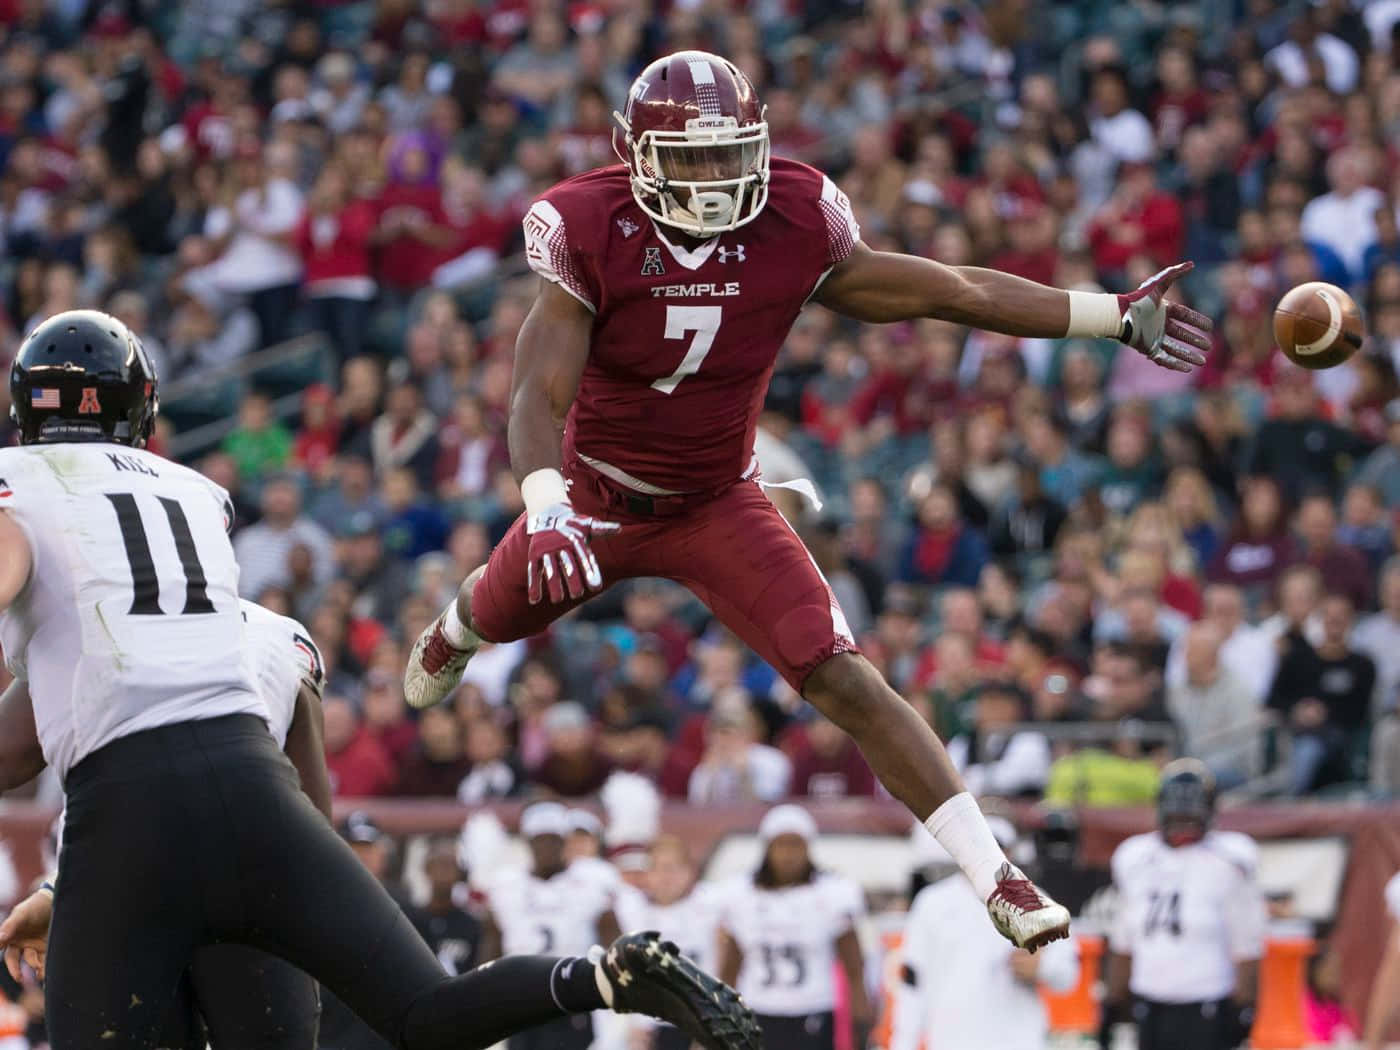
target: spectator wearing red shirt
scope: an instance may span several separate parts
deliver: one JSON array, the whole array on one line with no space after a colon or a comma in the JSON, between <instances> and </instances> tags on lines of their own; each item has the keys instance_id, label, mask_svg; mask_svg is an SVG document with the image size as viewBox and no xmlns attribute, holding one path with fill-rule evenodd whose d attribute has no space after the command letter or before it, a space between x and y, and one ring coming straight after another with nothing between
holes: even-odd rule
<instances>
[{"instance_id":1,"label":"spectator wearing red shirt","mask_svg":"<svg viewBox=\"0 0 1400 1050\"><path fill-rule=\"evenodd\" d=\"M542 722L547 744L547 752L543 762L531 772L530 780L556 794L565 797L580 797L597 793L614 767L599 746L594 727L583 707L572 700L553 704L543 713Z\"/></svg>"},{"instance_id":2,"label":"spectator wearing red shirt","mask_svg":"<svg viewBox=\"0 0 1400 1050\"><path fill-rule=\"evenodd\" d=\"M572 124L558 133L555 138L555 147L562 162L563 174L571 176L616 162L612 141L613 122L610 115L611 108L604 93L597 84L581 84L576 93ZM770 115L770 136L772 126Z\"/></svg>"},{"instance_id":3,"label":"spectator wearing red shirt","mask_svg":"<svg viewBox=\"0 0 1400 1050\"><path fill-rule=\"evenodd\" d=\"M302 425L296 436L293 446L293 462L314 477L320 477L335 456L339 441L340 422L335 412L335 394L328 385L317 383L304 390L302 402Z\"/></svg>"},{"instance_id":4,"label":"spectator wearing red shirt","mask_svg":"<svg viewBox=\"0 0 1400 1050\"><path fill-rule=\"evenodd\" d=\"M1124 270L1131 259L1140 254L1145 255L1160 267L1168 265L1181 254L1184 235L1184 227L1181 206L1176 198L1158 188L1155 172L1149 164L1127 163L1120 165L1118 187L1091 222L1087 236L1095 263L1101 275L1117 274Z\"/></svg>"},{"instance_id":5,"label":"spectator wearing red shirt","mask_svg":"<svg viewBox=\"0 0 1400 1050\"><path fill-rule=\"evenodd\" d=\"M830 721L819 717L809 724L794 727L785 734L780 744L792 763L792 775L788 792L795 796L834 798L876 795L875 777L854 742Z\"/></svg>"},{"instance_id":6,"label":"spectator wearing red shirt","mask_svg":"<svg viewBox=\"0 0 1400 1050\"><path fill-rule=\"evenodd\" d=\"M1053 284L1059 263L1059 255L1056 245L1058 226L1056 215L1043 205L1028 205L1021 219L1006 223L1008 246L991 260L992 267L1044 284Z\"/></svg>"},{"instance_id":7,"label":"spectator wearing red shirt","mask_svg":"<svg viewBox=\"0 0 1400 1050\"><path fill-rule=\"evenodd\" d=\"M882 361L849 401L849 417L863 426L870 424L878 416L888 416L896 433L903 435L911 435L925 430L934 420L938 406L954 402L958 395L955 376L935 373L926 367L924 348L910 329L896 330L892 338L869 327L862 336L872 361Z\"/></svg>"},{"instance_id":8,"label":"spectator wearing red shirt","mask_svg":"<svg viewBox=\"0 0 1400 1050\"><path fill-rule=\"evenodd\" d=\"M365 727L383 746L396 770L401 769L405 760L417 745L418 733L416 726L407 716L407 708L402 695L402 686L397 675L381 668L373 668L366 674L366 688L364 700Z\"/></svg>"},{"instance_id":9,"label":"spectator wearing red shirt","mask_svg":"<svg viewBox=\"0 0 1400 1050\"><path fill-rule=\"evenodd\" d=\"M361 723L352 705L344 697L327 697L323 705L326 761L334 794L338 797L360 798L390 794L395 785L396 773L394 764L383 744Z\"/></svg>"},{"instance_id":10,"label":"spectator wearing red shirt","mask_svg":"<svg viewBox=\"0 0 1400 1050\"><path fill-rule=\"evenodd\" d=\"M451 419L438 434L440 446L435 472L436 489L441 499L448 500L482 497L490 492L496 473L509 467L508 451L500 437L489 429L479 398L471 394L462 394L455 401Z\"/></svg>"},{"instance_id":11,"label":"spectator wearing red shirt","mask_svg":"<svg viewBox=\"0 0 1400 1050\"><path fill-rule=\"evenodd\" d=\"M1355 609L1370 610L1374 588L1374 573L1365 555L1355 547L1339 543L1337 537L1337 514L1331 497L1323 493L1313 493L1303 498L1296 516L1296 530L1301 541L1302 560L1318 569L1329 591L1344 594Z\"/></svg>"},{"instance_id":12,"label":"spectator wearing red shirt","mask_svg":"<svg viewBox=\"0 0 1400 1050\"><path fill-rule=\"evenodd\" d=\"M986 633L983 613L976 591L968 587L955 587L944 591L940 603L940 634L958 634L969 642L978 673L983 676L1000 676L1007 661L1007 650ZM939 671L937 652L933 646L925 648L913 676L913 684L920 688L928 686Z\"/></svg>"},{"instance_id":13,"label":"spectator wearing red shirt","mask_svg":"<svg viewBox=\"0 0 1400 1050\"><path fill-rule=\"evenodd\" d=\"M446 230L436 163L427 136L416 131L398 135L391 150L388 181L378 201L378 223L372 240L378 245L377 277L384 288L404 299L429 283L440 260L439 253L456 235Z\"/></svg>"},{"instance_id":14,"label":"spectator wearing red shirt","mask_svg":"<svg viewBox=\"0 0 1400 1050\"><path fill-rule=\"evenodd\" d=\"M467 166L456 156L445 159L442 170L441 215L440 233L443 241L432 249L436 265L431 280L435 287L452 287L469 283L491 276L503 245L509 235L509 223L487 206L485 177L479 168Z\"/></svg>"},{"instance_id":15,"label":"spectator wearing red shirt","mask_svg":"<svg viewBox=\"0 0 1400 1050\"><path fill-rule=\"evenodd\" d=\"M460 784L472 766L463 749L463 728L448 707L440 705L424 710L420 715L418 725L418 743L405 760L401 769L396 795L426 797L455 797Z\"/></svg>"},{"instance_id":16,"label":"spectator wearing red shirt","mask_svg":"<svg viewBox=\"0 0 1400 1050\"><path fill-rule=\"evenodd\" d=\"M361 352L377 287L371 269L370 240L377 223L373 204L351 197L349 182L343 170L333 164L324 170L312 188L307 211L297 231L296 242L305 266L304 287L315 327L328 334L338 355L351 358Z\"/></svg>"},{"instance_id":17,"label":"spectator wearing red shirt","mask_svg":"<svg viewBox=\"0 0 1400 1050\"><path fill-rule=\"evenodd\" d=\"M1194 60L1190 52L1183 48L1173 46L1162 49L1158 56L1156 69L1160 90L1150 104L1150 116L1155 130L1158 146L1169 152L1174 152L1181 143L1186 128L1204 121L1209 111L1209 96L1199 87Z\"/></svg>"}]
</instances>

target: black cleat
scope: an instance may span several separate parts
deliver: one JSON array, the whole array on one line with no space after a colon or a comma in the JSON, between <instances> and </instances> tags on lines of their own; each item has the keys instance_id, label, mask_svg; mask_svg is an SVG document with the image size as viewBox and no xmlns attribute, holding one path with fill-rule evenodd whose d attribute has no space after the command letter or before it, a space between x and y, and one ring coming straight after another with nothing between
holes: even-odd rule
<instances>
[{"instance_id":1,"label":"black cleat","mask_svg":"<svg viewBox=\"0 0 1400 1050\"><path fill-rule=\"evenodd\" d=\"M611 1007L615 1012L645 1014L677 1026L708 1050L763 1050L760 1029L752 1012L733 989L702 970L682 954L674 943L663 940L655 930L623 935L610 946L599 965L613 993Z\"/></svg>"}]
</instances>

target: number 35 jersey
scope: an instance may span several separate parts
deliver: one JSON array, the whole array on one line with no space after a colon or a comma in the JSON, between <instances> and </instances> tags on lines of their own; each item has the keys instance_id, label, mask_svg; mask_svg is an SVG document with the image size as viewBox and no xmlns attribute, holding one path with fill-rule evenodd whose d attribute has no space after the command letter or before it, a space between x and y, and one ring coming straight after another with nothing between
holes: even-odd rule
<instances>
[{"instance_id":1,"label":"number 35 jersey","mask_svg":"<svg viewBox=\"0 0 1400 1050\"><path fill-rule=\"evenodd\" d=\"M246 712L269 718L243 654L243 619L237 592L238 569L225 527L229 506L227 492L195 472L148 452L106 443L25 446L0 450L0 507L11 514L29 540L33 561L32 575L20 596L0 617L0 644L11 672L29 682L39 740L46 759L61 777L85 756L116 739L155 726Z\"/></svg>"},{"instance_id":2,"label":"number 35 jersey","mask_svg":"<svg viewBox=\"0 0 1400 1050\"><path fill-rule=\"evenodd\" d=\"M523 221L530 267L580 301L595 315L589 357L566 425L565 463L573 454L612 479L653 494L714 490L742 477L751 467L755 427L776 358L799 311L832 267L849 256L860 234L848 200L820 171L777 157L772 161L769 198L762 212L748 224L699 243L658 227L634 202L626 168L618 165L589 172L556 185L535 202Z\"/></svg>"},{"instance_id":3,"label":"number 35 jersey","mask_svg":"<svg viewBox=\"0 0 1400 1050\"><path fill-rule=\"evenodd\" d=\"M743 957L737 989L756 1013L777 1016L801 1016L832 1011L836 1000L833 972L837 959L835 942L854 925L865 912L863 892L852 880L821 872L809 883L778 889L760 888L748 877L728 881L720 888L719 925L737 944Z\"/></svg>"},{"instance_id":4,"label":"number 35 jersey","mask_svg":"<svg viewBox=\"0 0 1400 1050\"><path fill-rule=\"evenodd\" d=\"M1235 962L1260 958L1267 926L1266 904L1256 878L1257 846L1251 838L1235 832L1211 831L1198 843L1172 848L1156 832L1135 836L1118 845L1110 865L1119 901L1109 940L1113 951L1132 956L1131 989L1135 995L1157 1002L1178 1003L1218 1000L1230 996L1235 984Z\"/></svg>"}]
</instances>

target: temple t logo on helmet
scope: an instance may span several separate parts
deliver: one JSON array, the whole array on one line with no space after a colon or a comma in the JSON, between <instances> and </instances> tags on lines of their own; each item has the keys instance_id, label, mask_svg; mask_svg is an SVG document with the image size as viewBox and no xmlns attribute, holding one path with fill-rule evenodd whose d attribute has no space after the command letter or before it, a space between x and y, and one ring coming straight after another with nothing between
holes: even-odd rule
<instances>
[{"instance_id":1,"label":"temple t logo on helmet","mask_svg":"<svg viewBox=\"0 0 1400 1050\"><path fill-rule=\"evenodd\" d=\"M19 427L21 444L102 441L143 448L151 434L158 409L157 376L139 340L119 319L95 310L74 310L55 315L37 326L21 344L10 372L11 416Z\"/></svg>"},{"instance_id":2,"label":"temple t logo on helmet","mask_svg":"<svg viewBox=\"0 0 1400 1050\"><path fill-rule=\"evenodd\" d=\"M702 51L681 51L654 61L641 72L630 89L625 113L614 113L623 134L614 133L614 149L630 171L632 193L639 206L657 222L704 238L741 226L757 216L767 201L771 154L768 127L751 81L735 66L721 57Z\"/></svg>"}]
</instances>

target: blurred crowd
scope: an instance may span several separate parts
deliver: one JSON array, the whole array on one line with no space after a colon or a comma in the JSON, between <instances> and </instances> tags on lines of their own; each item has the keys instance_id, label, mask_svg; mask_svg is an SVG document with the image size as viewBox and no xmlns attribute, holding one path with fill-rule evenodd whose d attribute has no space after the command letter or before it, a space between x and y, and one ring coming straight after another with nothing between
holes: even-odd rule
<instances>
[{"instance_id":1,"label":"blurred crowd","mask_svg":"<svg viewBox=\"0 0 1400 1050\"><path fill-rule=\"evenodd\" d=\"M1110 341L1013 339L938 323L859 327L813 307L799 318L773 376L757 450L769 480L814 479L826 509L784 504L829 579L865 652L941 732L978 793L1102 804L1151 799L1162 754L1199 754L1224 784L1294 794L1400 786L1400 516L1400 4L1393 0L1125 2L1102 0L750 0L425 0L296 3L259 0L0 1L0 338L11 348L43 316L82 305L110 310L140 334L159 369L169 411L157 437L234 493L244 593L307 624L327 660L326 743L340 796L587 796L616 768L641 772L694 803L877 792L860 754L677 586L644 580L614 590L542 638L484 650L450 705L413 717L399 686L409 645L522 509L504 442L513 343L534 289L519 260L522 211L553 181L611 161L611 113L648 59L685 46L722 51L747 72L765 100L775 151L822 166L851 197L867 243L1078 288L1125 289L1181 257L1196 260L1180 294L1216 319L1216 347L1199 374L1168 373ZM1269 313L1283 289L1317 278L1351 289L1369 319L1365 352L1325 374L1299 370L1275 351ZM322 340L328 365L293 396L259 382L261 351L299 337Z\"/></svg>"}]
</instances>

